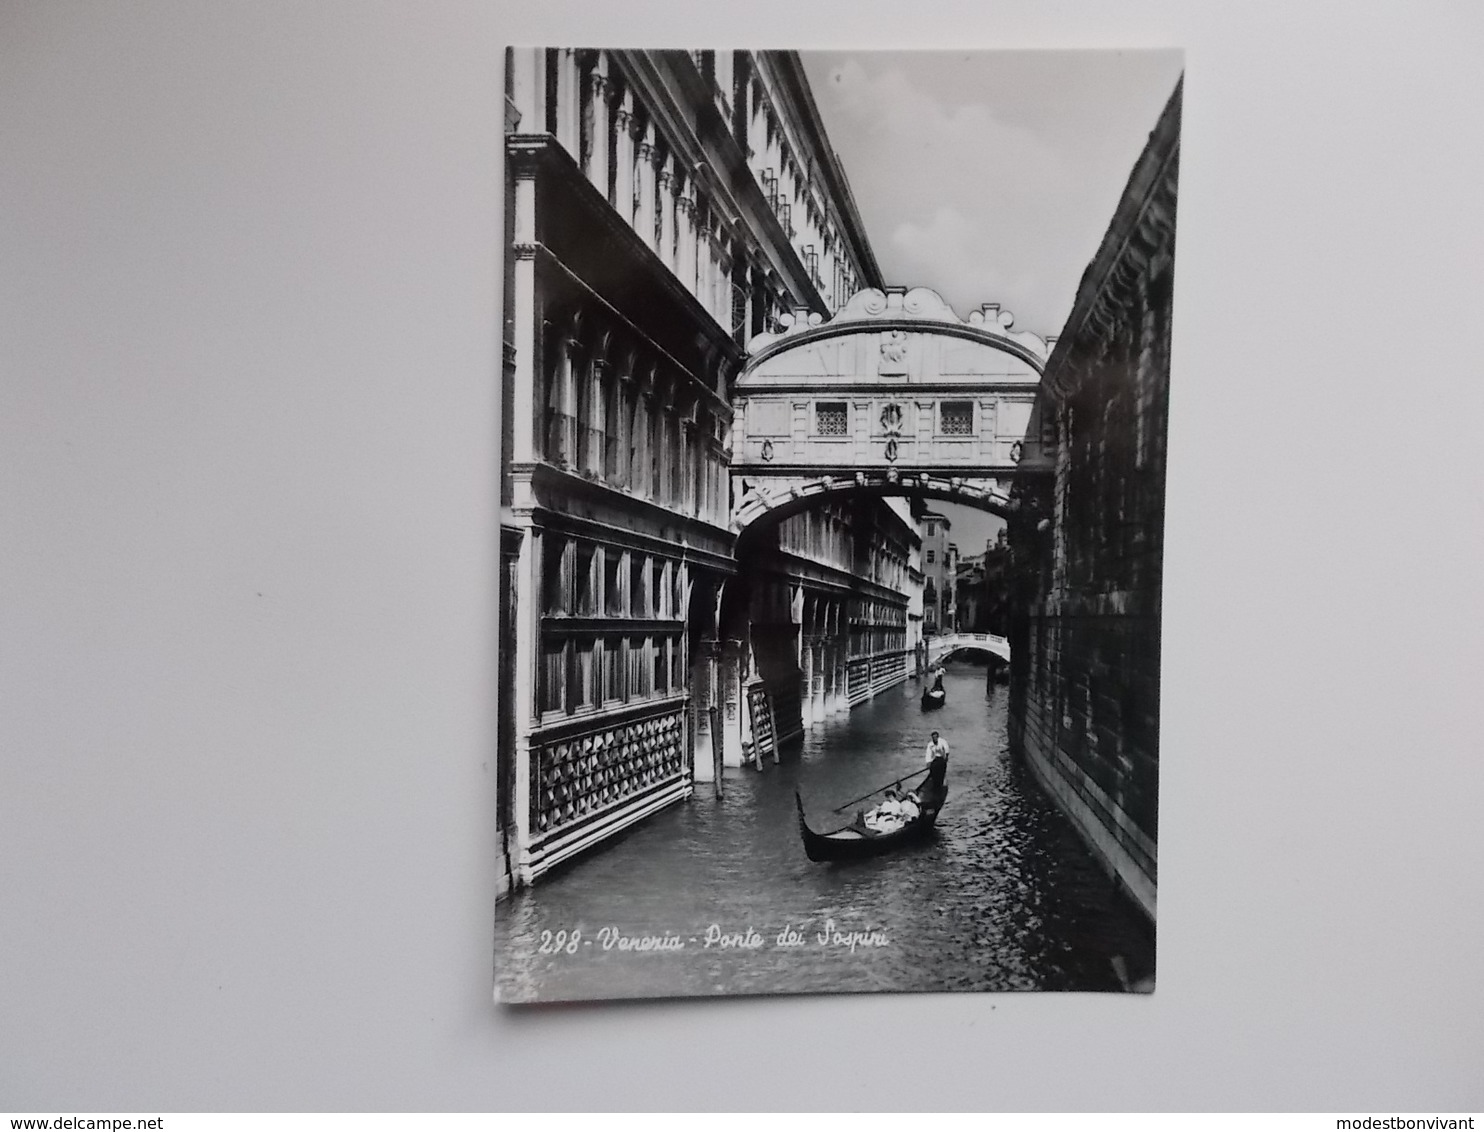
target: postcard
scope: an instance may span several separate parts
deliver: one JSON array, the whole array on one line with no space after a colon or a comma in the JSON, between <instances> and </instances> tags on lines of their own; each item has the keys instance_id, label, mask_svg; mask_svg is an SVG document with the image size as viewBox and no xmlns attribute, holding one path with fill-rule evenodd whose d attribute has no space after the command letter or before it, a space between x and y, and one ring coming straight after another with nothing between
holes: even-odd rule
<instances>
[{"instance_id":1,"label":"postcard","mask_svg":"<svg viewBox=\"0 0 1484 1132\"><path fill-rule=\"evenodd\" d=\"M506 57L504 314L496 994L503 1003L789 993L1057 990L1151 993L1155 984L1162 557L1182 68L1180 52L840 52L603 49L512 47Z\"/></svg>"}]
</instances>

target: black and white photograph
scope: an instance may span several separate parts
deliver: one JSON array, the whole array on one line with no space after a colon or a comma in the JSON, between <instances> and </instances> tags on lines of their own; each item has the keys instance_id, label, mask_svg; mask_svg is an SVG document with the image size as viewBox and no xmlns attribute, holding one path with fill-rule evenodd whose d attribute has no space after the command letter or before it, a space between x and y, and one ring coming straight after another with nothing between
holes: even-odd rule
<instances>
[{"instance_id":1,"label":"black and white photograph","mask_svg":"<svg viewBox=\"0 0 1484 1132\"><path fill-rule=\"evenodd\" d=\"M751 0L744 5L576 0L5 0L0 29L0 1127L213 1129L350 1127L490 1127L485 1113L1005 1113L1005 1126L1224 1127L1251 1111L1279 1130L1477 1128L1484 1100L1484 777L1477 706L1484 663L1484 397L1476 342L1484 295L1484 6L1476 0L1065 0Z\"/></svg>"},{"instance_id":2,"label":"black and white photograph","mask_svg":"<svg viewBox=\"0 0 1484 1132\"><path fill-rule=\"evenodd\" d=\"M641 50L513 46L506 54L499 717L495 990L501 1003L818 993L1029 990L1152 993L1156 988L1162 555L1167 460L1183 58L1181 51L937 51Z\"/></svg>"}]
</instances>

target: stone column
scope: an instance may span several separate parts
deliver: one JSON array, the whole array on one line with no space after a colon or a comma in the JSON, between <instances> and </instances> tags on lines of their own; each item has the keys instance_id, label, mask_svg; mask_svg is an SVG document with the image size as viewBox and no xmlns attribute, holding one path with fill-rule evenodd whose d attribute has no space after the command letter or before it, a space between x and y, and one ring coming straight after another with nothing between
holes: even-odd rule
<instances>
[{"instance_id":1,"label":"stone column","mask_svg":"<svg viewBox=\"0 0 1484 1132\"><path fill-rule=\"evenodd\" d=\"M744 676L746 664L745 648L741 640L729 639L719 643L720 681L718 692L723 739L722 746L723 762L725 766L741 767L744 763L744 751L743 744L746 709L744 694Z\"/></svg>"},{"instance_id":2,"label":"stone column","mask_svg":"<svg viewBox=\"0 0 1484 1132\"><path fill-rule=\"evenodd\" d=\"M676 254L672 267L677 277L688 290L695 292L695 227L694 223L696 207L695 198L689 194L694 190L677 178L677 183L682 185L682 191L676 195L676 210L675 221L677 229Z\"/></svg>"},{"instance_id":3,"label":"stone column","mask_svg":"<svg viewBox=\"0 0 1484 1132\"><path fill-rule=\"evenodd\" d=\"M556 88L556 135L559 142L575 160L580 159L579 120L581 112L580 75L576 51L570 47L556 52L557 79Z\"/></svg>"},{"instance_id":4,"label":"stone column","mask_svg":"<svg viewBox=\"0 0 1484 1132\"><path fill-rule=\"evenodd\" d=\"M604 199L608 199L608 169L610 137L610 103L611 93L614 89L608 77L608 60L606 54L599 52L593 71L588 76L591 85L589 103L592 117L590 135L592 143L589 167L586 172L590 181Z\"/></svg>"},{"instance_id":5,"label":"stone column","mask_svg":"<svg viewBox=\"0 0 1484 1132\"><path fill-rule=\"evenodd\" d=\"M636 136L639 124L634 112L636 107L632 91L625 87L616 107L617 120L616 141L617 151L615 187L613 204L619 214L631 227L635 226L636 211L634 205L635 190L634 167Z\"/></svg>"},{"instance_id":6,"label":"stone column","mask_svg":"<svg viewBox=\"0 0 1484 1132\"><path fill-rule=\"evenodd\" d=\"M691 664L688 674L694 737L694 774L697 782L712 782L716 776L717 762L714 756L718 738L712 733L710 711L714 694L712 666L708 648L713 642L703 638L690 658Z\"/></svg>"},{"instance_id":7,"label":"stone column","mask_svg":"<svg viewBox=\"0 0 1484 1132\"><path fill-rule=\"evenodd\" d=\"M531 883L530 853L532 834L531 812L532 806L531 784L532 728L537 715L536 688L540 664L540 614L542 606L540 558L543 540L541 528L531 528L520 549L517 564L517 577L519 589L518 614L515 626L515 686L513 690L514 727L515 734L514 777L515 874L520 885Z\"/></svg>"},{"instance_id":8,"label":"stone column","mask_svg":"<svg viewBox=\"0 0 1484 1132\"><path fill-rule=\"evenodd\" d=\"M801 722L807 730L815 721L811 700L811 693L814 669L814 638L804 632L801 626L800 672L801 694L800 700Z\"/></svg>"},{"instance_id":9,"label":"stone column","mask_svg":"<svg viewBox=\"0 0 1484 1132\"><path fill-rule=\"evenodd\" d=\"M813 717L817 720L824 720L828 710L825 698L825 659L828 653L828 638L816 638L813 650L813 684L810 690L810 697L813 701Z\"/></svg>"},{"instance_id":10,"label":"stone column","mask_svg":"<svg viewBox=\"0 0 1484 1132\"><path fill-rule=\"evenodd\" d=\"M635 227L647 247L658 253L655 227L656 211L660 205L656 163L658 154L655 144L655 132L652 124L646 124L638 149L639 163L639 208L635 218Z\"/></svg>"},{"instance_id":11,"label":"stone column","mask_svg":"<svg viewBox=\"0 0 1484 1132\"><path fill-rule=\"evenodd\" d=\"M512 440L511 463L530 464L545 444L536 440L542 426L541 405L537 395L543 386L542 333L543 306L537 286L535 254L536 197L534 178L518 178L515 183L514 218L515 226L513 282L512 286L514 371L511 430Z\"/></svg>"},{"instance_id":12,"label":"stone column","mask_svg":"<svg viewBox=\"0 0 1484 1132\"><path fill-rule=\"evenodd\" d=\"M675 269L675 222L678 216L678 210L675 206L675 194L679 186L673 171L675 161L674 157L663 157L654 176L657 182L656 205L659 211L659 259L673 273Z\"/></svg>"},{"instance_id":13,"label":"stone column","mask_svg":"<svg viewBox=\"0 0 1484 1132\"><path fill-rule=\"evenodd\" d=\"M519 130L524 134L541 133L545 131L545 48L512 48L510 53L512 99L520 116Z\"/></svg>"}]
</instances>

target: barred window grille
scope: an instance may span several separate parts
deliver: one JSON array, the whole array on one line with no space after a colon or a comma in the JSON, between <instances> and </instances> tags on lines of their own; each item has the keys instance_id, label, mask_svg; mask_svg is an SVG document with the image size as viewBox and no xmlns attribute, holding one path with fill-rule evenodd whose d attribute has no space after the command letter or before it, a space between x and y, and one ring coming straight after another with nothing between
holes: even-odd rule
<instances>
[{"instance_id":1,"label":"barred window grille","mask_svg":"<svg viewBox=\"0 0 1484 1132\"><path fill-rule=\"evenodd\" d=\"M611 549L604 549L604 613L608 616L623 616L625 601L623 591L622 552Z\"/></svg>"},{"instance_id":2,"label":"barred window grille","mask_svg":"<svg viewBox=\"0 0 1484 1132\"><path fill-rule=\"evenodd\" d=\"M770 208L776 211L779 203L779 194L777 174L771 170L765 169L760 173L761 186Z\"/></svg>"},{"instance_id":3,"label":"barred window grille","mask_svg":"<svg viewBox=\"0 0 1484 1132\"><path fill-rule=\"evenodd\" d=\"M973 435L973 402L944 402L941 407L941 432L945 435Z\"/></svg>"},{"instance_id":4,"label":"barred window grille","mask_svg":"<svg viewBox=\"0 0 1484 1132\"><path fill-rule=\"evenodd\" d=\"M540 711L545 712L564 710L566 705L566 640L562 638L553 639L547 638L542 645L542 675L540 693Z\"/></svg>"},{"instance_id":5,"label":"barred window grille","mask_svg":"<svg viewBox=\"0 0 1484 1132\"><path fill-rule=\"evenodd\" d=\"M592 616L598 613L596 559L596 547L590 543L578 542L576 546L575 565L572 581L574 599L571 611L579 616Z\"/></svg>"},{"instance_id":6,"label":"barred window grille","mask_svg":"<svg viewBox=\"0 0 1484 1132\"><path fill-rule=\"evenodd\" d=\"M623 680L624 672L623 639L616 637L604 638L602 649L602 695L605 702L623 699Z\"/></svg>"},{"instance_id":7,"label":"barred window grille","mask_svg":"<svg viewBox=\"0 0 1484 1132\"><path fill-rule=\"evenodd\" d=\"M641 699L649 695L651 678L649 650L646 637L629 637L626 658L628 700Z\"/></svg>"},{"instance_id":8,"label":"barred window grille","mask_svg":"<svg viewBox=\"0 0 1484 1132\"><path fill-rule=\"evenodd\" d=\"M816 434L823 436L847 436L848 420L847 403L836 403L818 402L816 406Z\"/></svg>"},{"instance_id":9,"label":"barred window grille","mask_svg":"<svg viewBox=\"0 0 1484 1132\"><path fill-rule=\"evenodd\" d=\"M567 541L559 536L547 536L543 552L542 595L542 612L553 614L564 614L569 612L568 594Z\"/></svg>"},{"instance_id":10,"label":"barred window grille","mask_svg":"<svg viewBox=\"0 0 1484 1132\"><path fill-rule=\"evenodd\" d=\"M630 577L629 592L630 604L629 615L636 618L649 617L651 613L646 604L648 590L644 580L645 556L635 552L629 552L629 571Z\"/></svg>"},{"instance_id":11,"label":"barred window grille","mask_svg":"<svg viewBox=\"0 0 1484 1132\"><path fill-rule=\"evenodd\" d=\"M594 706L598 701L599 690L595 665L596 638L575 638L570 651L571 661L570 675L572 708L577 709Z\"/></svg>"}]
</instances>

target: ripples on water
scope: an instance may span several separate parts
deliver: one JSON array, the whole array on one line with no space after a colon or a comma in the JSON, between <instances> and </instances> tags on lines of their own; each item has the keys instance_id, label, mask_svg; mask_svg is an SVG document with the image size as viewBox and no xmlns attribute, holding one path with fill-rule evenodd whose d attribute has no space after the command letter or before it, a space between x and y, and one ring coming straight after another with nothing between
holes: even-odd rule
<instances>
[{"instance_id":1,"label":"ripples on water","mask_svg":"<svg viewBox=\"0 0 1484 1132\"><path fill-rule=\"evenodd\" d=\"M496 927L497 980L503 1001L516 1002L685 995L958 990L1121 990L1114 959L1119 956L1129 981L1153 978L1153 929L1116 892L1063 817L1007 749L1004 687L986 703L983 669L964 665L949 670L947 707L923 714L918 703L921 686L912 680L807 733L804 745L764 771L729 771L721 801L702 783L691 800L661 813L499 906ZM870 861L818 865L806 859L796 826L794 789L800 789L815 829L844 823L830 808L922 765L922 750L936 728L951 744L948 799L933 840ZM602 949L596 936L606 926L630 936L673 933L686 943L685 950L636 954ZM850 950L816 942L828 918L842 931L881 931L890 943ZM760 950L704 949L700 944L712 923L729 932L757 931L765 941ZM572 954L539 954L542 933L577 929L587 941ZM803 933L806 946L780 950L774 940L787 925Z\"/></svg>"}]
</instances>

